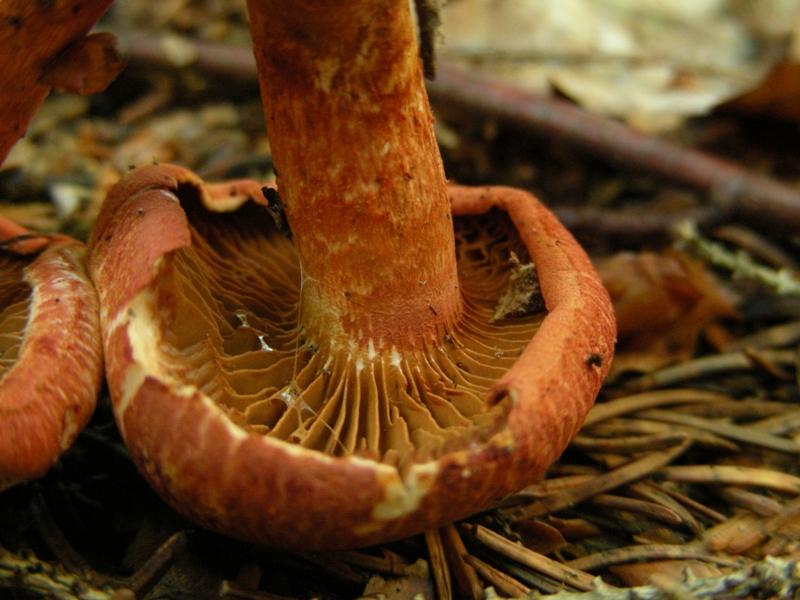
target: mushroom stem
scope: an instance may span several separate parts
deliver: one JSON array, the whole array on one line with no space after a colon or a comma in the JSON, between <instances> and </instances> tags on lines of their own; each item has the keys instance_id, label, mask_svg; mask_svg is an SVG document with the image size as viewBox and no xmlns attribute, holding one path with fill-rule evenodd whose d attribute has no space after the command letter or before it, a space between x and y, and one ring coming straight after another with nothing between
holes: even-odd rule
<instances>
[{"instance_id":1,"label":"mushroom stem","mask_svg":"<svg viewBox=\"0 0 800 600\"><path fill-rule=\"evenodd\" d=\"M300 0L289 3L278 0L247 0L269 136L274 155L281 200L296 243L303 272L300 324L310 335L340 343L356 342L364 348L370 339L378 346L412 347L437 338L461 315L461 298L458 288L452 220L444 173L433 130L433 120L424 86L410 6L407 0Z\"/></svg>"}]
</instances>

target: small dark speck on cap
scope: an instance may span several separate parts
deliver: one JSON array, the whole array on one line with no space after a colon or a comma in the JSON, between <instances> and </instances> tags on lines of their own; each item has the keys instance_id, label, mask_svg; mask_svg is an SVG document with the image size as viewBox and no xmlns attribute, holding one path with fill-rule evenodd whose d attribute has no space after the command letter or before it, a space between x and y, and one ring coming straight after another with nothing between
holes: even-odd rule
<instances>
[{"instance_id":1,"label":"small dark speck on cap","mask_svg":"<svg viewBox=\"0 0 800 600\"><path fill-rule=\"evenodd\" d=\"M599 367L603 365L603 356L598 353L591 353L588 357L585 364L589 367Z\"/></svg>"}]
</instances>

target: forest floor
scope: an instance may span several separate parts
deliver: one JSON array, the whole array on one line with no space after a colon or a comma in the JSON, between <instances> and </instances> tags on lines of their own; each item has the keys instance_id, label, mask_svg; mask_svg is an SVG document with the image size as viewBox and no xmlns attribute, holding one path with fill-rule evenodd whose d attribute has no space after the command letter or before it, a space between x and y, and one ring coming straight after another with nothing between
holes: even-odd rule
<instances>
[{"instance_id":1,"label":"forest floor","mask_svg":"<svg viewBox=\"0 0 800 600\"><path fill-rule=\"evenodd\" d=\"M88 428L44 479L0 494L0 589L5 597L112 598L412 598L481 598L491 586L500 597L523 597L530 591L611 598L633 586L646 598L796 597L800 578L800 204L800 127L790 116L725 108L686 120L655 138L598 116L584 120L564 97L531 97L526 113L493 79L460 77L452 60L444 58L430 90L446 172L457 183L510 185L531 190L556 212L588 250L614 300L621 330L615 367L581 433L544 478L492 510L436 532L361 551L304 554L262 548L199 530L170 511L141 479L117 433L106 391ZM136 21L140 13L112 14L128 66L106 92L90 98L53 94L0 171L0 212L28 227L86 238L107 190L132 165L175 161L211 181L234 177L273 178L272 164L241 5L220 14L222 2L208 8L159 17L184 36L164 41Z\"/></svg>"}]
</instances>

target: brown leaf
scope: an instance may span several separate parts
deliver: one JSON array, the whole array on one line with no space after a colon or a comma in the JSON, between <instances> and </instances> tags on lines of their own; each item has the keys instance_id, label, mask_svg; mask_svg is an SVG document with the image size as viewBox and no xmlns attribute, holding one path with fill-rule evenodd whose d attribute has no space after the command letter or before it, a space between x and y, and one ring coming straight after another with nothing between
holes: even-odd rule
<instances>
[{"instance_id":1,"label":"brown leaf","mask_svg":"<svg viewBox=\"0 0 800 600\"><path fill-rule=\"evenodd\" d=\"M73 93L86 96L102 92L110 85L123 69L125 65L117 50L115 35L105 32L88 35L69 45L44 67L39 81L62 93Z\"/></svg>"},{"instance_id":2,"label":"brown leaf","mask_svg":"<svg viewBox=\"0 0 800 600\"><path fill-rule=\"evenodd\" d=\"M514 532L519 535L523 545L527 548L535 552L542 554L548 554L553 551L565 547L567 543L560 531L551 525L538 520L529 520L515 523L511 525Z\"/></svg>"},{"instance_id":3,"label":"brown leaf","mask_svg":"<svg viewBox=\"0 0 800 600\"><path fill-rule=\"evenodd\" d=\"M613 370L618 373L624 370L649 371L668 364L685 360L691 357L699 332L710 322L720 317L737 318L738 314L729 296L717 286L702 264L679 252L671 250L660 254L620 252L598 264L598 271L613 300L618 326L618 345Z\"/></svg>"},{"instance_id":4,"label":"brown leaf","mask_svg":"<svg viewBox=\"0 0 800 600\"><path fill-rule=\"evenodd\" d=\"M794 121L800 121L800 64L788 61L779 62L758 87L721 106L721 110L729 110L747 114Z\"/></svg>"}]
</instances>

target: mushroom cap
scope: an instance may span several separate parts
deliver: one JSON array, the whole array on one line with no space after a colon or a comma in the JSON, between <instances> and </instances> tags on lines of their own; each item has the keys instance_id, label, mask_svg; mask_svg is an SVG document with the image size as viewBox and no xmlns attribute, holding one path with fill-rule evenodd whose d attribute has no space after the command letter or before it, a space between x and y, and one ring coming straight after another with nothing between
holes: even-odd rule
<instances>
[{"instance_id":1,"label":"mushroom cap","mask_svg":"<svg viewBox=\"0 0 800 600\"><path fill-rule=\"evenodd\" d=\"M359 547L404 537L460 519L488 507L538 478L561 454L591 406L612 359L615 329L610 300L584 252L549 212L529 194L505 188L451 188L465 307L461 327L443 332L441 342L427 346L390 347L377 341L341 343L319 338L297 326L299 289L304 284L291 242L270 224L258 183L245 180L211 187L183 168L167 165L137 168L112 189L93 230L88 257L89 272L99 292L107 376L118 426L138 467L161 497L180 513L203 526L237 538L275 546L310 549ZM534 261L547 312L493 318L495 302L512 279L511 254ZM496 243L482 234L487 229L502 241Z\"/></svg>"},{"instance_id":2,"label":"mushroom cap","mask_svg":"<svg viewBox=\"0 0 800 600\"><path fill-rule=\"evenodd\" d=\"M0 294L0 490L42 476L69 446L88 421L94 409L103 374L98 297L83 265L84 245L64 236L25 237L17 241L7 239L0 248L0 270L4 281ZM27 234L24 229L16 229L7 221L0 225L1 233Z\"/></svg>"}]
</instances>

